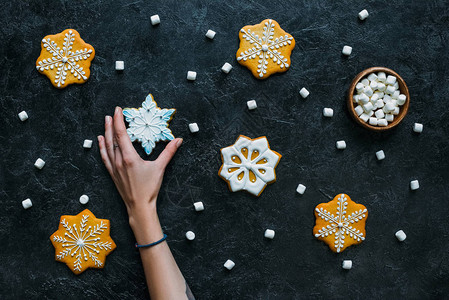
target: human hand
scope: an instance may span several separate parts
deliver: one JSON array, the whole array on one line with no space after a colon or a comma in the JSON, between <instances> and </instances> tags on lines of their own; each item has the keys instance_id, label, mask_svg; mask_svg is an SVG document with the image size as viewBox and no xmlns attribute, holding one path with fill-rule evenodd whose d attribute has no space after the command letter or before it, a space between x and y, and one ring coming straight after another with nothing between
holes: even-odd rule
<instances>
[{"instance_id":1,"label":"human hand","mask_svg":"<svg viewBox=\"0 0 449 300\"><path fill-rule=\"evenodd\" d=\"M145 219L145 212L150 211L156 211L156 202L166 167L182 143L183 139L177 138L168 143L163 151L155 161L147 161L142 159L135 150L126 131L126 127L124 123L122 111L121 107L116 107L114 117L105 116L105 133L104 137L100 135L98 139L101 157L119 192L126 206L131 223L132 219L141 217Z\"/></svg>"}]
</instances>

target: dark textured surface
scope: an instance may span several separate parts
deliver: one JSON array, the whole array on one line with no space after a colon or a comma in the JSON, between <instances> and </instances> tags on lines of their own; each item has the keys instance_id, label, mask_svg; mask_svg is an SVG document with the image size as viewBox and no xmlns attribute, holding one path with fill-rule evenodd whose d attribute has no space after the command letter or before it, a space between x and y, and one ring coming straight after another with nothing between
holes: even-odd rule
<instances>
[{"instance_id":1,"label":"dark textured surface","mask_svg":"<svg viewBox=\"0 0 449 300\"><path fill-rule=\"evenodd\" d=\"M177 113L170 125L175 135L186 140L167 170L159 200L159 214L173 253L193 292L200 299L223 298L293 298L416 299L449 297L449 202L448 82L449 3L445 1L338 1L128 1L47 1L3 2L0 12L0 63L2 71L0 82L0 199L2 206L0 214L0 299L110 298L115 299L148 298L139 255L133 247L134 238L128 226L126 210L100 158L97 144L90 150L83 150L82 141L102 134L104 115L113 113L114 106L138 107L150 91L161 107L176 107ZM394 69L406 80L411 93L410 112L397 128L387 133L375 134L355 125L345 108L345 95L352 78L362 69L379 65ZM110 219L117 248L108 258L104 270L89 270L76 277L64 264L54 261L54 249L48 237L57 229L61 214L76 214L85 208L77 199L85 192L91 199L87 206L97 217ZM266 134L272 148L283 155L277 169L278 181L256 198L244 192L231 193L217 174L220 164L219 149L233 143L240 133L254 138ZM296 39L291 68L287 73L260 82L235 61L239 29L245 25L258 23L265 18L273 18ZM58 33L67 28L75 28L97 51L87 84L57 90L33 67L40 52L40 41L45 35ZM369 211L366 241L339 254L332 253L326 245L312 237L313 207L341 192L349 194L354 201L365 205ZM276 238L270 242L262 237L265 228L276 229ZM322 107L333 107L335 114L331 120L322 118ZM424 131L420 136L411 132L414 121L424 123ZM119 75L114 69L114 60L125 60L125 71ZM408 236L404 243L398 243L393 234L402 228ZM358 21L357 12L366 7L371 14L365 22ZM353 259L354 268L348 272L341 269L342 259ZM342 57L341 50L344 44L353 46L353 54L348 58ZM34 169L33 163L39 156L48 163L43 170ZM343 151L335 150L335 140L345 139L349 147ZM188 133L189 122L198 122L201 131L194 135ZM26 212L21 206L21 200L30 197L35 205ZM207 210L196 214L191 204L202 200ZM409 189L409 181L417 178L422 187L413 193ZM235 67L229 75L219 70L226 60ZM250 112L246 107L246 100L257 99L258 109ZM198 71L196 82L188 82L185 77L188 70ZM221 266L229 258L237 263L230 273ZM385 151L387 159L378 163L374 154L379 148ZM151 27L149 16L158 13L162 24ZM218 33L212 42L203 37L209 27ZM16 115L25 109L31 118L22 124ZM306 184L307 192L301 196L294 192L298 183ZM192 229L198 238L188 243L183 234ZM297 91L304 86L312 93L305 101ZM149 158L154 159L163 148L162 142Z\"/></svg>"}]
</instances>

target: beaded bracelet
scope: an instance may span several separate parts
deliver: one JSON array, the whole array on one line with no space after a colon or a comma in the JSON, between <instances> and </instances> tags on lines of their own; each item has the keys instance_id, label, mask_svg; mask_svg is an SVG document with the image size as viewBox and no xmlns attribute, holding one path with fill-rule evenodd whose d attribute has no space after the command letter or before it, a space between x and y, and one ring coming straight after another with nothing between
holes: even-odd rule
<instances>
[{"instance_id":1,"label":"beaded bracelet","mask_svg":"<svg viewBox=\"0 0 449 300\"><path fill-rule=\"evenodd\" d=\"M145 248L154 246L164 241L165 239L166 241L167 235L165 234L163 234L163 238L162 238L159 240L155 242L149 244L143 245L138 245L136 242L135 247L138 248Z\"/></svg>"}]
</instances>

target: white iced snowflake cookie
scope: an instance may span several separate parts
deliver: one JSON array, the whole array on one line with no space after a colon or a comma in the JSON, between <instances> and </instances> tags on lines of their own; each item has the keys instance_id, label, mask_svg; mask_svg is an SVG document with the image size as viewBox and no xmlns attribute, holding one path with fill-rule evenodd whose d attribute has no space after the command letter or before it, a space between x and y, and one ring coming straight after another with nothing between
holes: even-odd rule
<instances>
[{"instance_id":1,"label":"white iced snowflake cookie","mask_svg":"<svg viewBox=\"0 0 449 300\"><path fill-rule=\"evenodd\" d=\"M315 209L316 224L313 229L313 233L317 239L324 241L329 247L333 251L338 253L344 250L348 247L354 244L358 244L365 240L366 235L365 226L366 220L368 216L368 211L364 205L353 202L347 194L339 194L331 201L327 203L320 203Z\"/></svg>"},{"instance_id":2,"label":"white iced snowflake cookie","mask_svg":"<svg viewBox=\"0 0 449 300\"><path fill-rule=\"evenodd\" d=\"M137 109L133 108L127 108L123 109L123 114L129 125L127 132L132 142L137 141L141 142L146 154L149 155L155 147L155 143L159 141L169 141L175 139L171 131L168 127L168 125L177 109L163 109L159 108L153 97L150 93L142 104L142 107Z\"/></svg>"},{"instance_id":3,"label":"white iced snowflake cookie","mask_svg":"<svg viewBox=\"0 0 449 300\"><path fill-rule=\"evenodd\" d=\"M221 155L223 163L219 171L219 176L228 182L230 190L234 192L244 190L259 197L267 184L276 181L275 169L282 155L270 149L268 142L265 136L253 139L240 135L235 144L221 149Z\"/></svg>"},{"instance_id":4,"label":"white iced snowflake cookie","mask_svg":"<svg viewBox=\"0 0 449 300\"><path fill-rule=\"evenodd\" d=\"M290 58L291 52L295 46L295 41L293 37L282 29L277 22L271 19L265 19L260 24L244 26L239 32L240 44L236 54L237 61L248 68L256 78L261 79L267 78L272 74L280 72L284 72L288 70L290 66Z\"/></svg>"}]
</instances>

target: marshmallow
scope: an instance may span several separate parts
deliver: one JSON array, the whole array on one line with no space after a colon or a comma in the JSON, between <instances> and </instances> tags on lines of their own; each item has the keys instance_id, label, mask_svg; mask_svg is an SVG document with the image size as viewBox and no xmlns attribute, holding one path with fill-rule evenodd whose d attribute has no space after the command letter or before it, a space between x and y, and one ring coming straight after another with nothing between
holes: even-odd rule
<instances>
[{"instance_id":1,"label":"marshmallow","mask_svg":"<svg viewBox=\"0 0 449 300\"><path fill-rule=\"evenodd\" d=\"M191 231L187 231L185 235L187 239L191 241L195 239L195 233Z\"/></svg>"},{"instance_id":2,"label":"marshmallow","mask_svg":"<svg viewBox=\"0 0 449 300\"><path fill-rule=\"evenodd\" d=\"M386 114L385 117L385 118L388 122L392 122L394 119L394 115L390 114Z\"/></svg>"},{"instance_id":3,"label":"marshmallow","mask_svg":"<svg viewBox=\"0 0 449 300\"><path fill-rule=\"evenodd\" d=\"M380 91L376 91L375 94L377 94L379 98L379 99L383 99L384 97L384 92ZM378 88L379 90L379 86L378 84Z\"/></svg>"},{"instance_id":4,"label":"marshmallow","mask_svg":"<svg viewBox=\"0 0 449 300\"><path fill-rule=\"evenodd\" d=\"M396 232L395 235L398 240L402 242L403 241L406 239L406 235L404 231L402 230L400 230Z\"/></svg>"},{"instance_id":5,"label":"marshmallow","mask_svg":"<svg viewBox=\"0 0 449 300\"><path fill-rule=\"evenodd\" d=\"M374 111L372 110L368 112L367 113L369 117L372 117L374 115Z\"/></svg>"},{"instance_id":6,"label":"marshmallow","mask_svg":"<svg viewBox=\"0 0 449 300\"><path fill-rule=\"evenodd\" d=\"M356 86L356 90L359 94L360 93L362 92L364 87L363 83L359 82L359 84L358 82Z\"/></svg>"},{"instance_id":7,"label":"marshmallow","mask_svg":"<svg viewBox=\"0 0 449 300\"><path fill-rule=\"evenodd\" d=\"M388 121L385 119L378 119L378 121L377 125L383 127L389 126L388 125Z\"/></svg>"},{"instance_id":8,"label":"marshmallow","mask_svg":"<svg viewBox=\"0 0 449 300\"><path fill-rule=\"evenodd\" d=\"M35 167L39 169L42 169L44 167L45 163L45 161L40 158L38 158L34 164Z\"/></svg>"},{"instance_id":9,"label":"marshmallow","mask_svg":"<svg viewBox=\"0 0 449 300\"><path fill-rule=\"evenodd\" d=\"M235 265L235 264L232 260L228 259L225 263L224 266L226 269L231 270Z\"/></svg>"},{"instance_id":10,"label":"marshmallow","mask_svg":"<svg viewBox=\"0 0 449 300\"><path fill-rule=\"evenodd\" d=\"M362 106L358 105L358 106L354 108L356 109L354 109L358 117L359 116L362 114L363 114L364 110L363 110Z\"/></svg>"},{"instance_id":11,"label":"marshmallow","mask_svg":"<svg viewBox=\"0 0 449 300\"><path fill-rule=\"evenodd\" d=\"M388 75L386 79L386 84L389 85L394 85L396 82L397 78L395 76L389 75Z\"/></svg>"},{"instance_id":12,"label":"marshmallow","mask_svg":"<svg viewBox=\"0 0 449 300\"><path fill-rule=\"evenodd\" d=\"M386 89L386 93L390 94L390 95L394 94L394 93L396 90L397 89L393 86L389 85Z\"/></svg>"},{"instance_id":13,"label":"marshmallow","mask_svg":"<svg viewBox=\"0 0 449 300\"><path fill-rule=\"evenodd\" d=\"M89 149L87 148L92 148L93 141L88 139L85 139L83 143L83 148Z\"/></svg>"},{"instance_id":14,"label":"marshmallow","mask_svg":"<svg viewBox=\"0 0 449 300\"><path fill-rule=\"evenodd\" d=\"M369 124L373 126L377 126L378 124L378 119L374 117L370 117L369 120Z\"/></svg>"},{"instance_id":15,"label":"marshmallow","mask_svg":"<svg viewBox=\"0 0 449 300\"><path fill-rule=\"evenodd\" d=\"M382 160L385 159L385 154L383 150L380 150L376 152L376 157L378 160Z\"/></svg>"},{"instance_id":16,"label":"marshmallow","mask_svg":"<svg viewBox=\"0 0 449 300\"><path fill-rule=\"evenodd\" d=\"M194 205L195 211L202 211L204 210L204 206L203 202L199 201L200 202L195 202Z\"/></svg>"},{"instance_id":17,"label":"marshmallow","mask_svg":"<svg viewBox=\"0 0 449 300\"><path fill-rule=\"evenodd\" d=\"M115 69L118 71L123 71L124 69L124 61L116 61L115 64Z\"/></svg>"},{"instance_id":18,"label":"marshmallow","mask_svg":"<svg viewBox=\"0 0 449 300\"><path fill-rule=\"evenodd\" d=\"M385 115L384 112L380 109L376 111L375 114L376 118L380 119L384 118Z\"/></svg>"},{"instance_id":19,"label":"marshmallow","mask_svg":"<svg viewBox=\"0 0 449 300\"><path fill-rule=\"evenodd\" d=\"M371 97L373 94L374 93L372 89L368 84L364 89L363 92L365 94L369 97Z\"/></svg>"},{"instance_id":20,"label":"marshmallow","mask_svg":"<svg viewBox=\"0 0 449 300\"><path fill-rule=\"evenodd\" d=\"M358 117L365 122L367 122L369 120L370 116L368 114L364 113L363 113Z\"/></svg>"},{"instance_id":21,"label":"marshmallow","mask_svg":"<svg viewBox=\"0 0 449 300\"><path fill-rule=\"evenodd\" d=\"M423 130L423 124L419 123L414 123L413 131L419 133L421 133Z\"/></svg>"},{"instance_id":22,"label":"marshmallow","mask_svg":"<svg viewBox=\"0 0 449 300\"><path fill-rule=\"evenodd\" d=\"M369 103L363 105L363 109L367 112L368 112L372 111L374 107L372 103L371 102L367 102Z\"/></svg>"},{"instance_id":23,"label":"marshmallow","mask_svg":"<svg viewBox=\"0 0 449 300\"><path fill-rule=\"evenodd\" d=\"M160 23L160 19L159 15L155 14L157 15L154 15L150 17L151 23L153 26L158 24Z\"/></svg>"},{"instance_id":24,"label":"marshmallow","mask_svg":"<svg viewBox=\"0 0 449 300\"><path fill-rule=\"evenodd\" d=\"M187 80L193 81L196 80L197 73L193 71L188 71L187 74Z\"/></svg>"},{"instance_id":25,"label":"marshmallow","mask_svg":"<svg viewBox=\"0 0 449 300\"><path fill-rule=\"evenodd\" d=\"M374 73L372 73L368 75L367 78L370 82L374 82L379 80L376 79L378 78L376 74Z\"/></svg>"},{"instance_id":26,"label":"marshmallow","mask_svg":"<svg viewBox=\"0 0 449 300\"><path fill-rule=\"evenodd\" d=\"M415 190L419 189L420 185L419 187L419 181L417 180L413 180L410 182L410 186L411 190Z\"/></svg>"},{"instance_id":27,"label":"marshmallow","mask_svg":"<svg viewBox=\"0 0 449 300\"><path fill-rule=\"evenodd\" d=\"M374 104L378 99L379 101L379 95L377 94L373 94L370 99L370 101Z\"/></svg>"},{"instance_id":28,"label":"marshmallow","mask_svg":"<svg viewBox=\"0 0 449 300\"><path fill-rule=\"evenodd\" d=\"M399 85L398 82L396 82L395 81L394 86L397 90L399 89Z\"/></svg>"},{"instance_id":29,"label":"marshmallow","mask_svg":"<svg viewBox=\"0 0 449 300\"><path fill-rule=\"evenodd\" d=\"M296 192L302 195L302 193L303 195L306 189L306 186L302 185L304 184L299 184L296 190Z\"/></svg>"},{"instance_id":30,"label":"marshmallow","mask_svg":"<svg viewBox=\"0 0 449 300\"><path fill-rule=\"evenodd\" d=\"M22 201L22 205L24 209L28 209L32 207L32 203L31 199L27 198L29 199L26 199Z\"/></svg>"},{"instance_id":31,"label":"marshmallow","mask_svg":"<svg viewBox=\"0 0 449 300\"><path fill-rule=\"evenodd\" d=\"M379 72L377 75L377 80L380 82L385 82L386 80L386 74L383 72Z\"/></svg>"},{"instance_id":32,"label":"marshmallow","mask_svg":"<svg viewBox=\"0 0 449 300\"><path fill-rule=\"evenodd\" d=\"M363 105L364 104L368 103L370 99L366 94L363 93L359 95L359 103L360 101Z\"/></svg>"},{"instance_id":33,"label":"marshmallow","mask_svg":"<svg viewBox=\"0 0 449 300\"><path fill-rule=\"evenodd\" d=\"M383 108L384 104L383 100L379 99L381 100L377 100L376 103L377 108Z\"/></svg>"},{"instance_id":34,"label":"marshmallow","mask_svg":"<svg viewBox=\"0 0 449 300\"><path fill-rule=\"evenodd\" d=\"M337 141L336 144L336 148L340 150L342 150L346 148L346 142L343 140L339 141Z\"/></svg>"},{"instance_id":35,"label":"marshmallow","mask_svg":"<svg viewBox=\"0 0 449 300\"><path fill-rule=\"evenodd\" d=\"M365 86L369 86L370 83L368 79L365 78L361 80L361 83Z\"/></svg>"},{"instance_id":36,"label":"marshmallow","mask_svg":"<svg viewBox=\"0 0 449 300\"><path fill-rule=\"evenodd\" d=\"M18 115L19 118L22 122L28 119L28 113L27 115L26 111L21 111Z\"/></svg>"},{"instance_id":37,"label":"marshmallow","mask_svg":"<svg viewBox=\"0 0 449 300\"><path fill-rule=\"evenodd\" d=\"M383 100L385 103L389 102L393 100L390 95L384 95Z\"/></svg>"},{"instance_id":38,"label":"marshmallow","mask_svg":"<svg viewBox=\"0 0 449 300\"><path fill-rule=\"evenodd\" d=\"M307 96L311 93L304 87L299 91L301 92L299 92L303 99L304 98L309 97Z\"/></svg>"},{"instance_id":39,"label":"marshmallow","mask_svg":"<svg viewBox=\"0 0 449 300\"><path fill-rule=\"evenodd\" d=\"M388 102L386 102L385 106L383 108L384 112L386 113L394 111L395 107L393 103L390 101Z\"/></svg>"},{"instance_id":40,"label":"marshmallow","mask_svg":"<svg viewBox=\"0 0 449 300\"><path fill-rule=\"evenodd\" d=\"M392 99L396 99L397 100L400 94L400 91L396 89L392 96L391 95Z\"/></svg>"},{"instance_id":41,"label":"marshmallow","mask_svg":"<svg viewBox=\"0 0 449 300\"><path fill-rule=\"evenodd\" d=\"M88 203L89 199L90 198L86 195L82 195L81 197L80 195L79 202L84 205Z\"/></svg>"},{"instance_id":42,"label":"marshmallow","mask_svg":"<svg viewBox=\"0 0 449 300\"><path fill-rule=\"evenodd\" d=\"M352 260L343 260L342 267L343 269L348 270L352 268Z\"/></svg>"},{"instance_id":43,"label":"marshmallow","mask_svg":"<svg viewBox=\"0 0 449 300\"><path fill-rule=\"evenodd\" d=\"M216 32L210 29L209 29L206 34L206 37L210 39L214 39L214 38L216 34Z\"/></svg>"},{"instance_id":44,"label":"marshmallow","mask_svg":"<svg viewBox=\"0 0 449 300\"><path fill-rule=\"evenodd\" d=\"M397 98L397 101L398 105L402 106L403 105L405 104L406 100L406 96L404 94L400 94Z\"/></svg>"},{"instance_id":45,"label":"marshmallow","mask_svg":"<svg viewBox=\"0 0 449 300\"><path fill-rule=\"evenodd\" d=\"M360 20L365 20L369 15L368 11L365 9L364 9L358 13L358 16Z\"/></svg>"},{"instance_id":46,"label":"marshmallow","mask_svg":"<svg viewBox=\"0 0 449 300\"><path fill-rule=\"evenodd\" d=\"M232 69L232 65L227 62L222 66L221 70L225 73L228 74L231 70Z\"/></svg>"},{"instance_id":47,"label":"marshmallow","mask_svg":"<svg viewBox=\"0 0 449 300\"><path fill-rule=\"evenodd\" d=\"M269 239L273 239L275 235L275 231L270 229L266 229L264 235L264 237Z\"/></svg>"},{"instance_id":48,"label":"marshmallow","mask_svg":"<svg viewBox=\"0 0 449 300\"><path fill-rule=\"evenodd\" d=\"M352 47L346 45L343 47L342 54L343 54L347 56L349 56L352 52Z\"/></svg>"},{"instance_id":49,"label":"marshmallow","mask_svg":"<svg viewBox=\"0 0 449 300\"><path fill-rule=\"evenodd\" d=\"M385 91L386 89L386 85L384 84L385 83L379 82L377 86L377 90L381 92Z\"/></svg>"},{"instance_id":50,"label":"marshmallow","mask_svg":"<svg viewBox=\"0 0 449 300\"><path fill-rule=\"evenodd\" d=\"M393 99L390 101L396 108L398 105L398 104L397 100Z\"/></svg>"},{"instance_id":51,"label":"marshmallow","mask_svg":"<svg viewBox=\"0 0 449 300\"><path fill-rule=\"evenodd\" d=\"M398 115L400 111L400 108L399 107L395 107L392 113L394 115Z\"/></svg>"},{"instance_id":52,"label":"marshmallow","mask_svg":"<svg viewBox=\"0 0 449 300\"><path fill-rule=\"evenodd\" d=\"M323 111L323 116L326 117L333 117L333 109L331 108L324 108Z\"/></svg>"},{"instance_id":53,"label":"marshmallow","mask_svg":"<svg viewBox=\"0 0 449 300\"><path fill-rule=\"evenodd\" d=\"M249 110L253 110L257 108L257 104L255 100L249 100L251 101L247 101L247 106Z\"/></svg>"},{"instance_id":54,"label":"marshmallow","mask_svg":"<svg viewBox=\"0 0 449 300\"><path fill-rule=\"evenodd\" d=\"M195 133L199 131L199 127L197 123L190 123L189 125L189 129L191 133Z\"/></svg>"},{"instance_id":55,"label":"marshmallow","mask_svg":"<svg viewBox=\"0 0 449 300\"><path fill-rule=\"evenodd\" d=\"M359 95L354 95L353 98L353 102L356 103L359 101Z\"/></svg>"}]
</instances>

